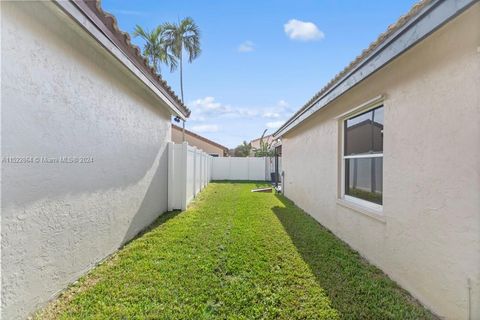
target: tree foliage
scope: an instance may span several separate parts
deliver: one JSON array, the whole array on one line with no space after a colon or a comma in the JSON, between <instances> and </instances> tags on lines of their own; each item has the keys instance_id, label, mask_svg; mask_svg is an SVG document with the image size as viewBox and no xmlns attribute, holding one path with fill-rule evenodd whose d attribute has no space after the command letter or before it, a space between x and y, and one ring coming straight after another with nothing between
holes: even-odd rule
<instances>
[{"instance_id":1,"label":"tree foliage","mask_svg":"<svg viewBox=\"0 0 480 320\"><path fill-rule=\"evenodd\" d=\"M252 147L251 143L247 143L245 140L241 145L237 146L234 150L234 156L237 157L249 157L252 151Z\"/></svg>"},{"instance_id":2,"label":"tree foliage","mask_svg":"<svg viewBox=\"0 0 480 320\"><path fill-rule=\"evenodd\" d=\"M166 42L163 36L164 31L163 26L159 26L154 29L150 31L146 29L144 29L140 26L136 25L133 35L135 37L140 37L144 40L144 44L142 52L147 58L149 62L154 68L156 72L161 73L160 63L164 63L169 67L171 72L175 70L178 64L177 59L172 50L168 47Z\"/></svg>"},{"instance_id":3,"label":"tree foliage","mask_svg":"<svg viewBox=\"0 0 480 320\"><path fill-rule=\"evenodd\" d=\"M154 29L150 31L136 24L133 34L134 37L140 37L144 40L143 53L158 73L162 72L160 66L162 63L168 66L171 72L175 71L179 66L180 76L180 82L181 100L184 101L183 84L183 58L185 52L190 64L201 54L200 33L200 29L191 17L187 17L177 23L164 23L158 26Z\"/></svg>"},{"instance_id":4,"label":"tree foliage","mask_svg":"<svg viewBox=\"0 0 480 320\"><path fill-rule=\"evenodd\" d=\"M185 51L190 64L201 54L200 39L200 30L192 18L188 17L182 20L178 23L164 23L162 26L163 32L162 37L168 50L171 51L179 62L180 71L180 75L181 97L183 102L183 56Z\"/></svg>"},{"instance_id":5,"label":"tree foliage","mask_svg":"<svg viewBox=\"0 0 480 320\"><path fill-rule=\"evenodd\" d=\"M270 157L275 155L275 151L272 146L274 141L268 142L268 139L265 139L265 135L267 131L267 129L265 129L260 139L260 144L259 148L254 148L253 150L255 158L256 157Z\"/></svg>"}]
</instances>

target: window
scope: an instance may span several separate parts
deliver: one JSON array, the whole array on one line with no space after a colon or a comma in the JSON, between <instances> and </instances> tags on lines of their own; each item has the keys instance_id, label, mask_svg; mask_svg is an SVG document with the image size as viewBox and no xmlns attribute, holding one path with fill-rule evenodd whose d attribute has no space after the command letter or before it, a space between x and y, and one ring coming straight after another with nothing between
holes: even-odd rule
<instances>
[{"instance_id":1,"label":"window","mask_svg":"<svg viewBox=\"0 0 480 320\"><path fill-rule=\"evenodd\" d=\"M378 208L383 204L383 199L382 195L383 187L383 138L384 116L384 110L383 105L347 119L344 122L344 148L343 152L344 170L344 198L348 200Z\"/></svg>"}]
</instances>

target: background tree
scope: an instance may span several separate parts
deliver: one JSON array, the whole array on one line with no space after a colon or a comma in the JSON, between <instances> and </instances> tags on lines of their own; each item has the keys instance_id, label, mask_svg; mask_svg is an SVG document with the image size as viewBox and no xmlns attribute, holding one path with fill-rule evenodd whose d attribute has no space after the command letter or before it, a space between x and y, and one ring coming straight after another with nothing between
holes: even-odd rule
<instances>
[{"instance_id":1,"label":"background tree","mask_svg":"<svg viewBox=\"0 0 480 320\"><path fill-rule=\"evenodd\" d=\"M166 23L162 25L163 33L162 31L162 36L168 49L172 52L179 61L180 73L180 86L182 103L184 101L183 80L183 53L186 52L189 64L201 54L200 41L200 30L192 18L188 17L182 20L178 23Z\"/></svg>"},{"instance_id":2,"label":"background tree","mask_svg":"<svg viewBox=\"0 0 480 320\"><path fill-rule=\"evenodd\" d=\"M275 150L272 148L273 142L272 140L269 144L268 139L264 138L266 133L268 129L265 129L260 139L260 141L259 148L254 148L253 150L255 157L270 157L275 155Z\"/></svg>"},{"instance_id":3,"label":"background tree","mask_svg":"<svg viewBox=\"0 0 480 320\"><path fill-rule=\"evenodd\" d=\"M140 26L136 25L133 35L135 37L141 37L145 42L143 49L143 53L147 58L156 71L156 72L161 73L160 62L165 64L170 67L170 71L174 71L177 67L177 59L174 53L170 49L167 44L163 36L164 31L163 26L159 26L151 31L144 29Z\"/></svg>"},{"instance_id":4,"label":"background tree","mask_svg":"<svg viewBox=\"0 0 480 320\"><path fill-rule=\"evenodd\" d=\"M249 157L252 151L252 147L251 143L247 143L245 140L242 144L236 147L234 152L234 156L239 157Z\"/></svg>"}]
</instances>

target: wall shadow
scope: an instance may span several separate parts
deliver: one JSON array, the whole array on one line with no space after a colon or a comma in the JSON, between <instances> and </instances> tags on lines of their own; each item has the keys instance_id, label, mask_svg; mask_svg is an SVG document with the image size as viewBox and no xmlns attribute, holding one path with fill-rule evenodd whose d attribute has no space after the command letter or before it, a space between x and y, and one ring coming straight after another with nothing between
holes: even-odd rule
<instances>
[{"instance_id":1,"label":"wall shadow","mask_svg":"<svg viewBox=\"0 0 480 320\"><path fill-rule=\"evenodd\" d=\"M119 249L119 250L127 245L131 242L139 238L140 238L147 233L169 221L169 220L174 218L181 213L183 212L179 210L175 210L173 211L166 212L162 213L159 213L159 215L151 224L144 228L135 235L134 236L129 238L125 237L124 241Z\"/></svg>"},{"instance_id":2,"label":"wall shadow","mask_svg":"<svg viewBox=\"0 0 480 320\"><path fill-rule=\"evenodd\" d=\"M160 220L167 210L168 196L168 151L165 147L159 158L155 160L154 165L158 165L153 175L148 187L143 196L142 202L131 219L128 228L123 237L122 245L123 245L129 242L134 238L138 238L139 234L144 234L146 229L151 230L153 225Z\"/></svg>"},{"instance_id":3,"label":"wall shadow","mask_svg":"<svg viewBox=\"0 0 480 320\"><path fill-rule=\"evenodd\" d=\"M211 183L221 183L240 184L254 184L256 188L259 188L272 186L272 183L269 181L264 181L258 180L260 181L254 180L212 180Z\"/></svg>"},{"instance_id":4,"label":"wall shadow","mask_svg":"<svg viewBox=\"0 0 480 320\"><path fill-rule=\"evenodd\" d=\"M210 182L215 183L225 183L248 184L260 184L264 185L266 184L270 184L270 182L269 181L255 180L213 180Z\"/></svg>"},{"instance_id":5,"label":"wall shadow","mask_svg":"<svg viewBox=\"0 0 480 320\"><path fill-rule=\"evenodd\" d=\"M370 264L355 251L331 232L320 224L312 217L296 206L289 200L282 195L274 195L282 202L283 206L277 206L272 208L273 213L277 216L298 252L309 266L317 281L332 302L332 307L339 311L342 318L351 319L400 319L437 319L425 309L406 291L398 286L394 281L390 279L379 269Z\"/></svg>"}]
</instances>

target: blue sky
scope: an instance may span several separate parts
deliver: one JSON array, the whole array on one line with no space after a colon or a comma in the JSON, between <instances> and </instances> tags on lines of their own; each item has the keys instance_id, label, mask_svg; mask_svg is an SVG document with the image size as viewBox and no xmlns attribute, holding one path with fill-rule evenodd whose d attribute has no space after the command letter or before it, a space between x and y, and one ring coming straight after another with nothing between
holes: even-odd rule
<instances>
[{"instance_id":1,"label":"blue sky","mask_svg":"<svg viewBox=\"0 0 480 320\"><path fill-rule=\"evenodd\" d=\"M202 32L202 55L184 69L184 83L185 101L193 113L187 124L187 128L228 147L234 147L244 140L248 141L261 135L266 128L270 134L284 121L307 101L384 31L414 4L415 0L389 1L371 0L367 1L351 0L256 0L229 1L221 0L177 0L173 1L155 0L102 0L104 10L115 15L122 31L132 32L137 23L148 30L165 21L175 21L187 16L194 18ZM162 67L162 75L176 92L180 93L178 72L170 73L167 67ZM142 47L141 39L133 39L134 43Z\"/></svg>"}]
</instances>

